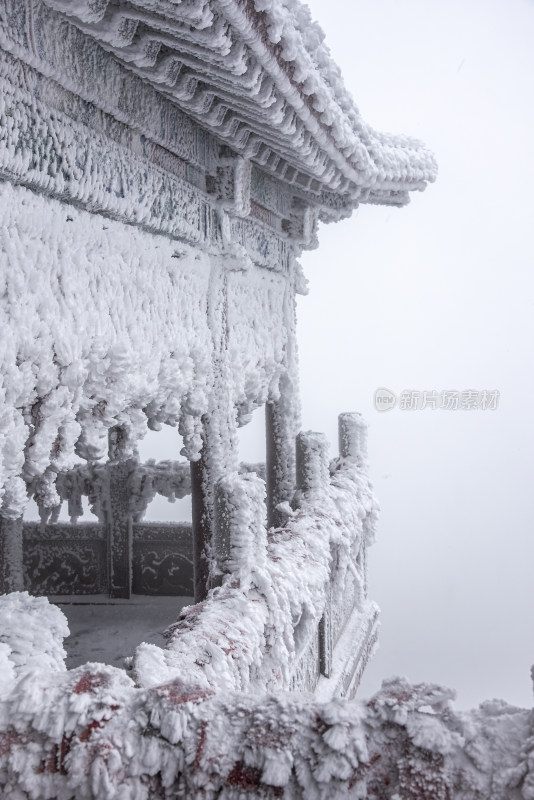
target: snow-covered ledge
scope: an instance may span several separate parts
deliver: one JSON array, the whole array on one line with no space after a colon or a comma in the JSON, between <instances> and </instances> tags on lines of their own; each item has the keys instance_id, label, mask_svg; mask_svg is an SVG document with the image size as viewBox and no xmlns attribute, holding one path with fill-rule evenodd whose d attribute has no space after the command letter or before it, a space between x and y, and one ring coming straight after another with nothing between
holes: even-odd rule
<instances>
[{"instance_id":1,"label":"snow-covered ledge","mask_svg":"<svg viewBox=\"0 0 534 800\"><path fill-rule=\"evenodd\" d=\"M123 670L100 664L87 664L69 672L64 668L62 641L68 630L62 613L44 599L16 593L0 596L0 610L7 623L0 649L0 782L5 800L143 800L169 798L196 800L271 798L400 800L533 800L534 713L492 700L473 712L454 713L450 702L455 693L427 683L414 686L399 678L384 682L381 691L366 704L338 698L322 703L308 694L220 691L175 676L169 683L140 689Z\"/></svg>"},{"instance_id":2,"label":"snow-covered ledge","mask_svg":"<svg viewBox=\"0 0 534 800\"><path fill-rule=\"evenodd\" d=\"M376 641L378 608L367 599L365 585L365 551L373 539L378 507L369 481L363 469L365 428L360 415L340 415L341 455L329 465L323 435L302 432L297 439L297 487L292 507L284 503L279 510L286 520L283 526L266 530L265 484L256 474L231 474L218 481L215 494L215 533L213 546L217 585L205 601L184 610L176 624L169 629L166 650L147 643L138 647L133 662L133 673L138 686L151 687L177 679L215 691L245 691L314 690L320 686L321 695L352 695ZM351 628L354 650L346 643L345 627ZM350 427L354 434L348 443L342 444Z\"/></svg>"}]
</instances>

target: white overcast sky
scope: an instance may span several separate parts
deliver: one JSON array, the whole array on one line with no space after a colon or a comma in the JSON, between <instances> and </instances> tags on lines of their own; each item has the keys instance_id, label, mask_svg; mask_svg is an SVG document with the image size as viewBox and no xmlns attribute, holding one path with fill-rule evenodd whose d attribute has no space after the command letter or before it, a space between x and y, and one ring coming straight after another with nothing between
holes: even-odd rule
<instances>
[{"instance_id":1,"label":"white overcast sky","mask_svg":"<svg viewBox=\"0 0 534 800\"><path fill-rule=\"evenodd\" d=\"M378 688L382 678L395 674L456 687L459 707L472 707L487 698L500 697L522 706L532 706L530 667L534 662L534 541L534 383L532 376L534 341L533 223L534 219L534 1L526 0L312 0L311 11L326 32L328 44L365 119L377 129L417 136L437 154L439 179L403 210L363 206L347 221L321 228L319 249L302 258L311 294L298 302L303 427L325 431L334 445L338 411L360 410L369 421L369 461L382 510L377 542L370 554L370 593L382 608L381 645L361 688L366 695ZM393 390L500 390L500 405L496 411L393 411L380 415L373 407L374 389L383 386Z\"/></svg>"}]
</instances>

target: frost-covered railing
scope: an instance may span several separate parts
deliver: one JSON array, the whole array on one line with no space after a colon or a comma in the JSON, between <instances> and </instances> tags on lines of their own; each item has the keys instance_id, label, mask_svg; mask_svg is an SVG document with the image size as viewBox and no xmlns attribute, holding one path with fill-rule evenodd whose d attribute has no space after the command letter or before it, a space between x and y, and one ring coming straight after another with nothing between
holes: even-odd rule
<instances>
[{"instance_id":1,"label":"frost-covered railing","mask_svg":"<svg viewBox=\"0 0 534 800\"><path fill-rule=\"evenodd\" d=\"M22 586L35 594L57 595L106 593L118 597L129 597L130 593L193 596L193 552L191 524L186 522L168 523L142 522L143 517L149 504L157 494L171 501L185 497L192 491L189 462L169 461L140 463L132 458L122 462L109 462L105 464L81 464L58 475L55 484L59 503L53 508L40 507L41 523L21 521L23 546L22 559ZM91 522L78 522L83 515L82 497L88 498L91 511L98 518ZM70 524L58 521L62 503L67 503Z\"/></svg>"},{"instance_id":2,"label":"frost-covered railing","mask_svg":"<svg viewBox=\"0 0 534 800\"><path fill-rule=\"evenodd\" d=\"M365 471L366 430L360 414L339 415L339 456L329 463L325 435L310 432L298 434L296 445L296 489L292 502L279 503L276 510L277 527L268 527L264 465L241 465L240 471L223 476L215 484L210 584L213 589L207 600L189 609L173 628L167 650L142 645L133 661L141 683L160 675L203 668L206 643L214 634L218 645L209 656L217 661L215 689L220 682L239 691L249 686L315 690L321 695L352 695L375 644L377 628L377 607L368 601L366 587L366 551L374 536L376 505ZM157 492L171 499L187 495L192 489L188 462L139 463L131 459L104 465L81 466L57 478L58 498L67 501L73 523L79 518L82 494L88 496L101 524L77 525L25 524L27 586L42 594L95 593L110 590L111 596L128 596L132 586L136 593L193 594L193 550L190 526L163 525L136 521ZM149 587L145 576L156 575Z\"/></svg>"},{"instance_id":3,"label":"frost-covered railing","mask_svg":"<svg viewBox=\"0 0 534 800\"><path fill-rule=\"evenodd\" d=\"M323 702L306 694L217 692L205 684L196 685L186 676L147 688L138 687L122 669L91 663L67 672L61 643L68 631L64 615L44 598L33 598L22 592L0 596L0 614L4 622L0 639L0 795L7 800L161 800L175 797L190 800L348 800L532 800L534 780L534 714L494 700L471 712L455 712L450 702L455 692L430 684L411 685L403 678L385 681L380 692L365 703L336 698ZM214 637L206 645L204 662L217 643Z\"/></svg>"},{"instance_id":4,"label":"frost-covered railing","mask_svg":"<svg viewBox=\"0 0 534 800\"><path fill-rule=\"evenodd\" d=\"M143 464L131 458L123 463L81 464L58 475L55 486L60 503L52 508L40 507L41 523L22 521L22 585L15 588L24 588L37 595L93 594L104 593L143 594L194 596L192 523L182 522L158 523L144 520L149 505L157 494L171 502L191 495L191 471L188 461L148 461ZM265 464L242 463L239 470L245 473L253 471L265 479ZM88 499L91 512L98 518L89 522L83 521L83 497ZM67 505L70 523L59 520L62 503ZM115 580L118 571L127 579L122 587Z\"/></svg>"},{"instance_id":5,"label":"frost-covered railing","mask_svg":"<svg viewBox=\"0 0 534 800\"><path fill-rule=\"evenodd\" d=\"M215 529L213 545L216 583L207 600L184 610L178 622L168 631L169 642L166 650L145 643L137 649L132 668L140 685L151 686L178 678L214 690L258 691L288 689L316 690L323 696L352 694L376 640L377 607L368 601L365 586L365 551L373 536L377 507L364 467L365 429L360 415L347 414L340 417L340 456L328 464L324 435L303 432L297 439L297 490L291 507L287 502L278 509L285 518L284 525L266 530L265 484L256 474L229 474L217 482L215 494Z\"/></svg>"}]
</instances>

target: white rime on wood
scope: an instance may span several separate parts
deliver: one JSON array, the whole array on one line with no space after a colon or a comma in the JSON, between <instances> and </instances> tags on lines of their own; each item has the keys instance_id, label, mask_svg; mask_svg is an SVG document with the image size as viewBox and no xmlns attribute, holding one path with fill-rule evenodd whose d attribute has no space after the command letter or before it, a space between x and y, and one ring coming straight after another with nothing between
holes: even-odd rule
<instances>
[{"instance_id":1,"label":"white rime on wood","mask_svg":"<svg viewBox=\"0 0 534 800\"><path fill-rule=\"evenodd\" d=\"M367 428L364 420L361 414L357 412L346 412L339 415L338 423L339 443L339 453L341 458L354 460L360 468L364 469L367 462Z\"/></svg>"},{"instance_id":2,"label":"white rime on wood","mask_svg":"<svg viewBox=\"0 0 534 800\"><path fill-rule=\"evenodd\" d=\"M309 431L299 433L297 437L296 453L297 499L304 495L319 496L325 492L329 481L328 456L328 445L325 434Z\"/></svg>"},{"instance_id":3,"label":"white rime on wood","mask_svg":"<svg viewBox=\"0 0 534 800\"><path fill-rule=\"evenodd\" d=\"M454 692L432 684L411 685L403 678L390 679L369 702L349 702L338 699L321 702L303 694L219 691L180 675L168 682L140 690L123 671L103 664L88 664L71 671L64 670L62 641L69 631L62 613L43 598L30 598L25 592L0 597L0 613L4 622L0 636L0 742L0 780L6 800L104 800L149 800L182 797L188 800L253 800L260 798L295 800L396 800L401 797L411 800L532 800L534 780L532 757L534 726L532 713L495 700L469 712L455 712L452 703Z\"/></svg>"}]
</instances>

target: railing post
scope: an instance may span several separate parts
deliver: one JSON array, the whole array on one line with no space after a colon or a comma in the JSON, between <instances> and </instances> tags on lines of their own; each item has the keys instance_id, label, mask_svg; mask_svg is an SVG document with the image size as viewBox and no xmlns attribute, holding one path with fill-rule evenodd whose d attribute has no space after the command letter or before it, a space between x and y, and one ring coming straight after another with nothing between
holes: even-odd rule
<instances>
[{"instance_id":1,"label":"railing post","mask_svg":"<svg viewBox=\"0 0 534 800\"><path fill-rule=\"evenodd\" d=\"M0 593L7 593L24 590L23 579L23 518L11 519L0 517Z\"/></svg>"},{"instance_id":2,"label":"railing post","mask_svg":"<svg viewBox=\"0 0 534 800\"><path fill-rule=\"evenodd\" d=\"M313 499L319 498L325 493L329 483L328 443L325 434L309 431L299 433L296 440L296 460L297 490L293 504L298 507L302 498L309 496ZM333 648L331 618L332 611L331 604L331 590L328 584L325 588L326 599L324 611L319 623L317 632L319 656L319 668L320 674L326 677L330 677L332 666L332 654Z\"/></svg>"},{"instance_id":3,"label":"railing post","mask_svg":"<svg viewBox=\"0 0 534 800\"><path fill-rule=\"evenodd\" d=\"M191 478L193 555L193 565L194 597L196 603L202 602L207 596L210 586L210 561L212 545L213 515L213 477L210 473L210 446L209 433L210 427L208 417L202 417L202 439L203 443L199 459L190 462Z\"/></svg>"},{"instance_id":4,"label":"railing post","mask_svg":"<svg viewBox=\"0 0 534 800\"><path fill-rule=\"evenodd\" d=\"M360 468L364 467L367 459L367 426L362 415L358 412L347 412L339 414L338 420L339 453L342 458L349 460L355 461Z\"/></svg>"},{"instance_id":5,"label":"railing post","mask_svg":"<svg viewBox=\"0 0 534 800\"><path fill-rule=\"evenodd\" d=\"M296 466L297 488L298 493L323 493L328 485L329 479L328 446L326 436L322 433L308 431L298 433L296 440Z\"/></svg>"},{"instance_id":6,"label":"railing post","mask_svg":"<svg viewBox=\"0 0 534 800\"><path fill-rule=\"evenodd\" d=\"M231 491L225 481L221 479L215 484L214 501L214 522L213 549L216 568L216 574L214 577L214 585L221 585L224 574L228 574L231 570L230 567L231 545L231 506L232 500Z\"/></svg>"},{"instance_id":7,"label":"railing post","mask_svg":"<svg viewBox=\"0 0 534 800\"><path fill-rule=\"evenodd\" d=\"M110 431L110 461L107 468L106 522L108 543L109 591L110 598L118 598L129 599L131 595L132 575L133 525L130 509L130 474L133 463L132 459L115 462L114 457L120 452L121 442L121 436L120 429L115 428Z\"/></svg>"},{"instance_id":8,"label":"railing post","mask_svg":"<svg viewBox=\"0 0 534 800\"><path fill-rule=\"evenodd\" d=\"M277 527L283 524L284 516L276 509L279 504L285 502L291 502L295 488L295 436L293 416L288 408L284 397L279 400L267 402L265 406L266 441L266 481L267 503L267 527Z\"/></svg>"},{"instance_id":9,"label":"railing post","mask_svg":"<svg viewBox=\"0 0 534 800\"><path fill-rule=\"evenodd\" d=\"M332 613L331 604L330 591L327 594L327 602L324 613L320 620L318 629L319 643L319 664L320 674L327 678L331 677L332 671L333 643L331 617Z\"/></svg>"},{"instance_id":10,"label":"railing post","mask_svg":"<svg viewBox=\"0 0 534 800\"><path fill-rule=\"evenodd\" d=\"M220 586L224 574L234 574L238 576L246 576L254 565L260 566L266 562L266 519L264 482L254 474L239 475L236 473L218 480L215 486L214 501L214 527L213 548L217 572L215 584Z\"/></svg>"},{"instance_id":11,"label":"railing post","mask_svg":"<svg viewBox=\"0 0 534 800\"><path fill-rule=\"evenodd\" d=\"M358 470L365 470L367 458L367 426L363 417L359 412L346 412L340 414L338 418L339 452L342 459L354 462ZM361 578L360 595L358 600L361 604L367 597L367 551L366 538L364 534L356 559Z\"/></svg>"}]
</instances>

